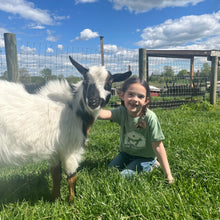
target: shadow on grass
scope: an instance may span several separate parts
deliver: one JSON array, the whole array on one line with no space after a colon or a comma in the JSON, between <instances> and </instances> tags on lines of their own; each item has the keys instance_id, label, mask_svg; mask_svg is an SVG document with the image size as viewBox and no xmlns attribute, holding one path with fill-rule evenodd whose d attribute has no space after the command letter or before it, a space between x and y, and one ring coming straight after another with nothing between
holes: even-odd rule
<instances>
[{"instance_id":1,"label":"shadow on grass","mask_svg":"<svg viewBox=\"0 0 220 220\"><path fill-rule=\"evenodd\" d=\"M51 201L51 193L49 189L48 181L49 180L45 178L49 175L49 171L44 170L39 173L40 174L33 173L22 175L13 175L9 177L1 178L0 179L0 204L4 204L17 202L21 202L25 200L33 204L42 199L45 201ZM0 209L1 211L1 207L0 205Z\"/></svg>"},{"instance_id":2,"label":"shadow on grass","mask_svg":"<svg viewBox=\"0 0 220 220\"><path fill-rule=\"evenodd\" d=\"M102 159L104 160L98 159L87 159L83 161L78 169L78 171L80 171L84 169L87 169L88 171L92 171L91 170L100 168L105 169L107 168L109 163L110 163L111 160Z\"/></svg>"}]
</instances>

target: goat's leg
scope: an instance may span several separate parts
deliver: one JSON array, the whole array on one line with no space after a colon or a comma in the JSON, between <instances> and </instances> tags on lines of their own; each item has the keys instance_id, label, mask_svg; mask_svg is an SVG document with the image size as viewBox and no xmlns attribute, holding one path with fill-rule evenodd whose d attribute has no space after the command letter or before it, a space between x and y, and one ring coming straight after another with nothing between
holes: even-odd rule
<instances>
[{"instance_id":1,"label":"goat's leg","mask_svg":"<svg viewBox=\"0 0 220 220\"><path fill-rule=\"evenodd\" d=\"M67 177L67 181L69 190L69 202L72 202L74 199L76 191L75 186L76 188L76 179L77 177L75 172L73 175Z\"/></svg>"},{"instance_id":2,"label":"goat's leg","mask_svg":"<svg viewBox=\"0 0 220 220\"><path fill-rule=\"evenodd\" d=\"M62 179L62 175L61 162L56 166L50 168L52 169L50 169L51 173L53 182L52 195L53 200L54 200L60 197L60 184Z\"/></svg>"}]
</instances>

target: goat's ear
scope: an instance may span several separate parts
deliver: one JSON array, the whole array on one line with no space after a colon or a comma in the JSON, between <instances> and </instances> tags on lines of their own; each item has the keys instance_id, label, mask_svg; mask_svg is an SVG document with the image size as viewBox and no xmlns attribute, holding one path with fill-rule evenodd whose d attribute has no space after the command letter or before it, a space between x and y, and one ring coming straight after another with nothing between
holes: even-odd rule
<instances>
[{"instance_id":1,"label":"goat's ear","mask_svg":"<svg viewBox=\"0 0 220 220\"><path fill-rule=\"evenodd\" d=\"M130 72L129 70L128 72L116 74L112 75L113 82L120 82L125 80L131 76L132 74L131 70Z\"/></svg>"},{"instance_id":2,"label":"goat's ear","mask_svg":"<svg viewBox=\"0 0 220 220\"><path fill-rule=\"evenodd\" d=\"M71 62L80 73L85 77L85 76L88 71L88 69L84 67L73 59L70 55L69 58Z\"/></svg>"}]
</instances>

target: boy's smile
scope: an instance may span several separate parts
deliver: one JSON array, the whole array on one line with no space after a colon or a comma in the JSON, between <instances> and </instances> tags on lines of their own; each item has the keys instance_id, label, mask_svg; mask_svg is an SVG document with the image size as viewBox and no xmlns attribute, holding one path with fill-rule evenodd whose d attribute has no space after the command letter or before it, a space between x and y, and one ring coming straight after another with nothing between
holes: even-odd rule
<instances>
[{"instance_id":1,"label":"boy's smile","mask_svg":"<svg viewBox=\"0 0 220 220\"><path fill-rule=\"evenodd\" d=\"M142 112L142 107L148 103L149 101L149 100L146 96L146 88L139 83L134 83L129 86L125 93L121 92L120 97L124 102L126 109L127 107L128 112L131 117L136 117L140 116L141 110Z\"/></svg>"}]
</instances>

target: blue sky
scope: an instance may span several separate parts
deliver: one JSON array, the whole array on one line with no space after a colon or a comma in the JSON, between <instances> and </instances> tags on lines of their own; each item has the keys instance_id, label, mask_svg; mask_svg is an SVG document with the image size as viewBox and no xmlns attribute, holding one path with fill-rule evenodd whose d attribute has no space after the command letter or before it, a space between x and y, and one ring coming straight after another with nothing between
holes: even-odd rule
<instances>
[{"instance_id":1,"label":"blue sky","mask_svg":"<svg viewBox=\"0 0 220 220\"><path fill-rule=\"evenodd\" d=\"M64 0L60 1L50 0L0 0L0 35L6 32L16 33L17 39L24 41L41 42L51 42L59 44L60 46L65 45L76 47L98 48L100 44L99 36L104 36L104 40L105 50L116 51L121 48L134 49L142 47L149 49L220 49L220 0L74 0ZM4 47L4 42L0 37L0 47Z\"/></svg>"}]
</instances>

